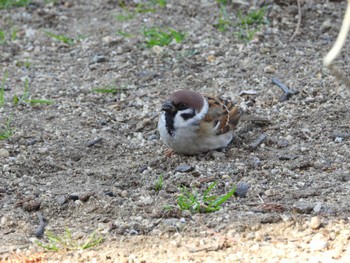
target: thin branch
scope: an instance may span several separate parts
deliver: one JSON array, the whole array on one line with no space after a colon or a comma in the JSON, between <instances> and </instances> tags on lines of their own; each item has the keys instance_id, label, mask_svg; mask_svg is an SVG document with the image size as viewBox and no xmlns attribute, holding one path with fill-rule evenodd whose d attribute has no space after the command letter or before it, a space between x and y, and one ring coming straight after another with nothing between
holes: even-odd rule
<instances>
[{"instance_id":1,"label":"thin branch","mask_svg":"<svg viewBox=\"0 0 350 263\"><path fill-rule=\"evenodd\" d=\"M299 32L301 24L302 13L301 10L301 5L300 0L297 0L298 12L298 19L297 26L291 38L290 39L291 42L295 37L298 32Z\"/></svg>"},{"instance_id":2,"label":"thin branch","mask_svg":"<svg viewBox=\"0 0 350 263\"><path fill-rule=\"evenodd\" d=\"M335 43L332 48L329 52L324 58L323 63L328 68L333 61L339 54L346 40L347 34L349 30L350 26L350 0L348 0L348 3L346 11L339 34L337 38Z\"/></svg>"}]
</instances>

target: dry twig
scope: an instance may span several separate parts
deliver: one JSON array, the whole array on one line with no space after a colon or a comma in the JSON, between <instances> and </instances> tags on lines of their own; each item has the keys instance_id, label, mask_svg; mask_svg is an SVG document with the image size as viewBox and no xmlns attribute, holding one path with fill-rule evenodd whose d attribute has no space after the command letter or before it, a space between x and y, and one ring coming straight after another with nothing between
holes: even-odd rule
<instances>
[{"instance_id":1,"label":"dry twig","mask_svg":"<svg viewBox=\"0 0 350 263\"><path fill-rule=\"evenodd\" d=\"M301 10L301 5L300 0L297 0L298 12L298 19L297 26L291 38L290 39L291 42L295 37L298 32L299 32L301 24L301 19L302 15Z\"/></svg>"}]
</instances>

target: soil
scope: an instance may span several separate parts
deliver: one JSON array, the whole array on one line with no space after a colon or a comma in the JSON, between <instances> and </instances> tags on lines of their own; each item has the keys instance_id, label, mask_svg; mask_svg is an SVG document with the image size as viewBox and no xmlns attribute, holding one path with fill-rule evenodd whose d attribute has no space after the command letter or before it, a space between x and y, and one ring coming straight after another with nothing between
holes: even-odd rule
<instances>
[{"instance_id":1,"label":"soil","mask_svg":"<svg viewBox=\"0 0 350 263\"><path fill-rule=\"evenodd\" d=\"M78 0L49 3L34 0L29 6L0 10L0 27L6 34L6 41L0 45L1 80L5 80L5 104L0 109L0 124L3 129L9 119L14 133L10 138L0 141L0 260L31 257L38 260L54 262L235 262L348 262L350 255L350 172L350 116L349 109L350 89L323 67L322 59L336 39L346 7L346 1L303 1L301 26L298 34L290 40L297 26L298 14L297 1L265 1L267 23L261 26L251 41L243 41L235 33L245 27L235 24L239 19L238 9L244 14L259 7L252 4L232 3L225 8L233 24L224 33L213 26L220 18L220 9L215 1L169 1L165 7L153 6L154 12L140 12L133 1L125 1L127 12L120 7L122 1L101 0L91 1ZM161 103L177 89L187 89L231 98L245 108L248 114L269 118L270 124L241 121L234 142L224 151L199 156L163 155L166 148L159 138L157 124ZM245 196L234 196L224 203L219 211L205 214L180 210L177 204L181 185L203 193L212 182L218 182L212 194L223 195L239 183L250 186ZM68 227L74 239L82 242L94 231L105 239L102 243L88 250L47 252L36 244L40 215L44 216L46 223L45 233L39 242L47 243L47 232L62 236ZM172 42L166 47L147 48L142 30L153 26L173 28L187 34L181 43ZM335 65L345 72L350 72L350 46L347 42ZM283 91L271 81L273 77L299 93L284 101L280 101ZM45 31L75 39L74 44L66 44L50 36ZM50 105L29 103L28 99L44 99L54 101ZM118 93L98 93L94 89L108 89L118 87ZM160 191L155 190L155 183L161 175L164 181ZM190 165L193 171L175 171L179 165ZM267 135L264 141L252 147L257 138ZM254 91L252 95L239 95L248 90ZM120 14L130 15L130 19L121 19ZM12 31L17 31L15 40L10 37ZM120 35L120 30L131 35Z\"/></svg>"}]
</instances>

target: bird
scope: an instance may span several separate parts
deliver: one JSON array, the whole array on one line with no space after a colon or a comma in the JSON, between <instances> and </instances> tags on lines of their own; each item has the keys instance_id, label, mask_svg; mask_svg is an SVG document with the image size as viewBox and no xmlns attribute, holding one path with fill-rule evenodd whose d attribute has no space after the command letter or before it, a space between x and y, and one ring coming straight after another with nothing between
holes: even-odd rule
<instances>
[{"instance_id":1,"label":"bird","mask_svg":"<svg viewBox=\"0 0 350 263\"><path fill-rule=\"evenodd\" d=\"M242 109L231 101L208 95L203 95L197 92L186 90L178 90L173 93L168 100L163 103L161 107L161 112L158 123L158 128L161 140L173 151L180 154L193 155L209 152L227 147L233 138L234 134L234 129L236 128L243 113Z\"/></svg>"}]
</instances>

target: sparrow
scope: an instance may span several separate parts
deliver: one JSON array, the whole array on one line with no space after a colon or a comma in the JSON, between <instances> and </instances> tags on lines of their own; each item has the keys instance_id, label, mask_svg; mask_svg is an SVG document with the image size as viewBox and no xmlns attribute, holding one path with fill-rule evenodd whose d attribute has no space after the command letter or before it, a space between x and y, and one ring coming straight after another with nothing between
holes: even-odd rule
<instances>
[{"instance_id":1,"label":"sparrow","mask_svg":"<svg viewBox=\"0 0 350 263\"><path fill-rule=\"evenodd\" d=\"M209 152L209 151L224 148L231 142L235 128L238 124L243 111L240 107L236 106L230 101L212 96L202 95L196 92L185 90L180 90L173 93L167 101L165 101L161 108L162 112L158 122L158 128L162 141L175 152L183 154L192 155Z\"/></svg>"}]
</instances>

